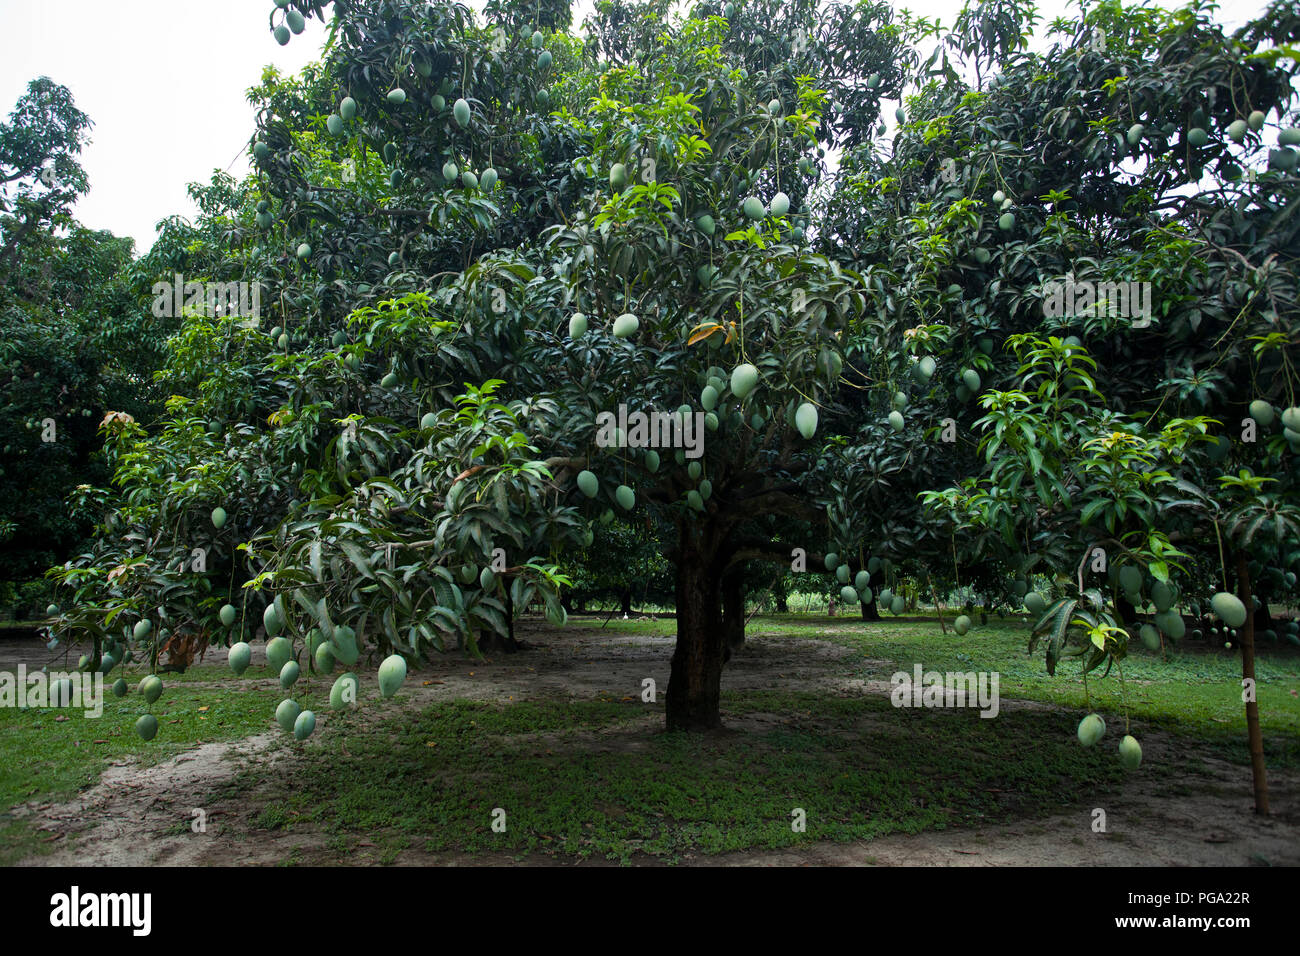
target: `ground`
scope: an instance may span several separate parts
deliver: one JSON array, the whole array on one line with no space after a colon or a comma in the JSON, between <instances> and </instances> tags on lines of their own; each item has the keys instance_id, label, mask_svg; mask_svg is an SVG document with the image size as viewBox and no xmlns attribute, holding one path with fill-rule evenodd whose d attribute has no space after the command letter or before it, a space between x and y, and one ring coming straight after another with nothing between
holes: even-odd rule
<instances>
[{"instance_id":1,"label":"ground","mask_svg":"<svg viewBox=\"0 0 1300 956\"><path fill-rule=\"evenodd\" d=\"M243 680L232 677L219 651L184 675L165 675L169 687L156 709L164 727L152 745L134 739L130 727L143 701L111 699L102 720L60 719L53 711L6 713L0 743L15 755L0 777L0 830L13 862L36 864L573 864L1246 865L1300 864L1299 659L1283 654L1260 665L1272 816L1255 816L1231 656L1185 653L1168 662L1130 660L1126 692L1145 761L1136 773L1121 770L1113 750L1124 730L1117 680L1091 681L1092 705L1108 720L1107 736L1093 749L1079 747L1072 728L1086 711L1078 678L1045 676L1041 658L1025 658L1022 628L1014 621L974 630L961 641L925 620L879 622L785 617L754 620L749 641L724 672L724 732L686 737L662 733L672 622L582 620L560 631L526 621L520 631L532 649L483 662L448 653L412 673L394 701L378 701L372 669L361 668L364 700L355 712L333 713L324 700L331 680L321 677L300 689L320 718L315 736L301 744L279 731L270 716L283 694L258 657ZM914 661L929 669L1000 670L1002 703L998 718L982 721L972 709L897 710L889 704L889 675ZM40 643L0 642L0 670L47 662ZM657 702L642 701L644 679L656 681ZM506 833L491 830L496 809L506 812ZM58 754L32 746L60 734ZM798 809L807 816L806 833L790 829ZM1105 811L1105 832L1093 830L1097 809ZM205 832L193 831L200 810Z\"/></svg>"}]
</instances>

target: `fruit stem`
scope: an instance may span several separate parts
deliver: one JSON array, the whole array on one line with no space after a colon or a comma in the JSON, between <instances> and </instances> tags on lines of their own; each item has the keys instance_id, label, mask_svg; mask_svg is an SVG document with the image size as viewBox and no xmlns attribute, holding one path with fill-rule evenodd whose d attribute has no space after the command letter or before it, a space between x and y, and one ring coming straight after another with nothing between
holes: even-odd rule
<instances>
[{"instance_id":1,"label":"fruit stem","mask_svg":"<svg viewBox=\"0 0 1300 956\"><path fill-rule=\"evenodd\" d=\"M1226 567L1220 530L1217 520L1217 518L1212 518L1216 533L1216 539L1220 556L1220 563L1222 590L1227 592L1226 575Z\"/></svg>"},{"instance_id":2,"label":"fruit stem","mask_svg":"<svg viewBox=\"0 0 1300 956\"><path fill-rule=\"evenodd\" d=\"M1129 714L1126 697L1124 676L1121 662L1116 658L1116 666L1119 672L1120 680L1121 701L1124 710L1125 726L1125 731L1126 735L1130 732L1129 721Z\"/></svg>"}]
</instances>

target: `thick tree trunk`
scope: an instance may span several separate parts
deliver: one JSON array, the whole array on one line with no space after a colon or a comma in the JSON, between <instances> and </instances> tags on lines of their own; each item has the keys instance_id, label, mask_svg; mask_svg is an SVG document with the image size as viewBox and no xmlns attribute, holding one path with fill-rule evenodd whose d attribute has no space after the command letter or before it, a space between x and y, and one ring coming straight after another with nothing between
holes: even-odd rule
<instances>
[{"instance_id":1,"label":"thick tree trunk","mask_svg":"<svg viewBox=\"0 0 1300 956\"><path fill-rule=\"evenodd\" d=\"M507 636L500 635L493 631L484 629L480 631L480 635L477 644L480 653L492 653L511 654L528 649L528 645L515 639L512 633Z\"/></svg>"},{"instance_id":2,"label":"thick tree trunk","mask_svg":"<svg viewBox=\"0 0 1300 956\"><path fill-rule=\"evenodd\" d=\"M745 638L745 617L743 579L743 566L737 566L724 573L721 584L722 616L725 645L724 654L724 664L743 645Z\"/></svg>"},{"instance_id":3,"label":"thick tree trunk","mask_svg":"<svg viewBox=\"0 0 1300 956\"><path fill-rule=\"evenodd\" d=\"M875 593L873 589L871 602L861 602L861 616L864 621L880 621L880 617Z\"/></svg>"},{"instance_id":4,"label":"thick tree trunk","mask_svg":"<svg viewBox=\"0 0 1300 956\"><path fill-rule=\"evenodd\" d=\"M1248 744L1251 760L1256 814L1269 815L1269 804L1266 774L1262 748L1262 737L1255 694L1250 693L1245 704L1248 731ZM1240 642L1242 650L1243 688L1248 681L1252 691L1256 686L1254 660L1254 615L1248 614L1246 622L1240 633ZM1251 609L1252 601L1249 574L1245 553L1238 553L1237 566L1239 597L1247 609Z\"/></svg>"},{"instance_id":5,"label":"thick tree trunk","mask_svg":"<svg viewBox=\"0 0 1300 956\"><path fill-rule=\"evenodd\" d=\"M632 609L632 595L630 590L624 590L620 593L621 603L621 607L622 613L626 616L630 616Z\"/></svg>"},{"instance_id":6,"label":"thick tree trunk","mask_svg":"<svg viewBox=\"0 0 1300 956\"><path fill-rule=\"evenodd\" d=\"M670 679L666 697L666 726L669 731L705 731L720 727L720 687L725 645L720 604L720 585L716 568L712 567L712 555L702 554L696 541L686 540L690 530L682 529L676 571L677 641L671 664Z\"/></svg>"},{"instance_id":7,"label":"thick tree trunk","mask_svg":"<svg viewBox=\"0 0 1300 956\"><path fill-rule=\"evenodd\" d=\"M785 614L789 613L788 598L787 594L783 591L776 593L775 601L777 613Z\"/></svg>"},{"instance_id":8,"label":"thick tree trunk","mask_svg":"<svg viewBox=\"0 0 1300 956\"><path fill-rule=\"evenodd\" d=\"M1124 625L1135 625L1138 621L1135 607L1121 594L1116 596L1116 607L1119 613L1121 621Z\"/></svg>"}]
</instances>

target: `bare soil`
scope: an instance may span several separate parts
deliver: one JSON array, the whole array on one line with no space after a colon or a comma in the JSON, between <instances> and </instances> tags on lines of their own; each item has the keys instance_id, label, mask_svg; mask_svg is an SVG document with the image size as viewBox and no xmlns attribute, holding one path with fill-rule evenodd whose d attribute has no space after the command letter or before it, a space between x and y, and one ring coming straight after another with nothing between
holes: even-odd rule
<instances>
[{"instance_id":1,"label":"bare soil","mask_svg":"<svg viewBox=\"0 0 1300 956\"><path fill-rule=\"evenodd\" d=\"M1161 866L1300 865L1300 773L1278 770L1269 772L1272 815L1264 819L1253 814L1249 770L1206 755L1201 776L1179 780L1173 793L1168 780L1140 772L1127 777L1120 792L1107 795L1105 832L1093 831L1094 805L1084 801L1047 817L1011 824L894 835L849 844L822 842L792 848L684 858L683 865ZM290 859L306 864L339 862L340 854L319 834L248 829L247 792L238 806L222 792L246 775L264 775L279 762L290 773L296 757L280 733L263 733L237 742L202 744L143 773L131 759L109 768L98 783L64 804L26 804L13 812L32 817L54 850L26 861L29 865L272 865ZM480 662L449 655L409 675L405 688L408 708L453 698L506 702L527 699L625 699L639 695L644 677L654 678L661 693L666 686L673 639L576 628L557 631L525 622L518 634L533 646L527 651ZM799 690L888 694L889 684L856 677L865 659L847 647L812 638L765 637L759 634L728 665L723 688ZM391 862L400 865L564 865L543 855L437 854L408 849L388 854L364 840L345 856L349 864ZM654 718L612 731L566 733L569 747L633 749L658 729ZM46 663L48 655L38 643L0 642L0 668ZM1186 750L1187 741L1151 732L1142 740L1147 761L1156 761L1169 746ZM753 731L782 720L781 715L749 714L728 724L730 733ZM1051 707L1038 702L1002 700L1003 710ZM204 830L197 833L189 824L196 808L205 808ZM206 662L222 663L225 652L213 650ZM635 862L658 866L659 860L647 856ZM611 865L602 859L572 865ZM328 729L328 715L323 715L318 732Z\"/></svg>"}]
</instances>

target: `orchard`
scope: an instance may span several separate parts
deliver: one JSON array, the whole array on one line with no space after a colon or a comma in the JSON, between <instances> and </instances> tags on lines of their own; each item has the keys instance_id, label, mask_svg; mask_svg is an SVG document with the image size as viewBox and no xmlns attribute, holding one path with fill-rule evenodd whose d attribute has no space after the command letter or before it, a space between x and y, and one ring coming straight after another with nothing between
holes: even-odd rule
<instances>
[{"instance_id":1,"label":"orchard","mask_svg":"<svg viewBox=\"0 0 1300 956\"><path fill-rule=\"evenodd\" d=\"M70 206L88 187L77 158L91 121L52 80L35 81L0 133L0 225L0 601L39 630L41 667L102 675L113 696L102 722L153 747L211 743L167 698L216 691L248 701L247 725L297 760L427 730L429 757L497 738L481 701L525 708L549 734L552 705L582 726L618 706L637 747L742 748L768 731L804 735L807 714L884 702L869 720L921 748L936 735L956 735L938 764L1044 749L1069 770L991 770L984 787L1095 806L1094 789L1178 772L1182 739L1210 740L1230 766L1240 827L1270 814L1270 780L1293 839L1300 749L1300 169L1300 12L1277 0L1230 29L1207 3L1171 9L1103 1L1049 22L1020 0L969 3L949 26L878 1L597 2L580 24L568 3L274 0L262 44L297 45L313 20L328 31L318 59L295 76L268 67L249 90L248 173L191 186L199 218L166 220L146 255L76 224ZM711 819L718 838L673 837L672 800L632 813L653 836L606 847L589 833L529 832L562 854L715 852L945 825L936 816L865 832L848 784L839 822L791 832L784 793L771 844ZM890 708L884 678L949 667L1000 675L1006 713L958 722L952 680L913 690L925 714ZM648 642L628 666L561 689L508 681L509 702L473 689L470 677L541 669L571 640L574 665L638 634ZM862 724L837 756L867 781L897 772ZM816 703L799 670L830 655L847 667L829 705ZM480 807L470 845L496 834Z\"/></svg>"}]
</instances>

